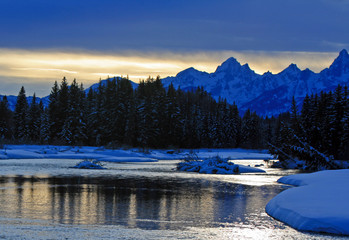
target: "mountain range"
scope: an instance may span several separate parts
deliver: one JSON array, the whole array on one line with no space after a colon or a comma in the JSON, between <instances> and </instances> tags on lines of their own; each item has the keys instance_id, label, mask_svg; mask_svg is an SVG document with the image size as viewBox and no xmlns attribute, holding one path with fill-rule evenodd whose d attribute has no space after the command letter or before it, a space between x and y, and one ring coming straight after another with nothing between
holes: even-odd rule
<instances>
[{"instance_id":1,"label":"mountain range","mask_svg":"<svg viewBox=\"0 0 349 240\"><path fill-rule=\"evenodd\" d=\"M241 65L235 58L230 58L217 67L216 71L212 73L202 72L193 68L189 68L179 73L174 77L168 77L162 80L165 87L172 83L175 88L179 87L184 90L189 90L201 86L217 100L219 97L227 99L229 103L235 102L240 110L244 111L250 109L261 115L268 116L275 115L290 110L293 95L300 106L305 96L325 91L326 92L332 90L339 85L349 85L349 56L347 50L342 50L330 66L317 74L309 69L301 70L295 64L291 64L285 69L276 75L269 72L260 75L251 70L248 64Z\"/></svg>"},{"instance_id":2,"label":"mountain range","mask_svg":"<svg viewBox=\"0 0 349 240\"><path fill-rule=\"evenodd\" d=\"M162 80L164 86L167 87L172 83L175 88L179 87L183 90L192 90L201 86L217 100L224 97L230 103L236 103L239 108L242 112L248 109L255 111L260 115L269 116L275 115L290 110L291 103L293 96L300 107L305 96L321 92L322 91L326 92L335 89L338 84L345 85L349 85L349 56L347 50L342 50L330 66L317 74L309 69L301 70L295 64L291 64L285 69L279 73L275 74L268 72L261 75L256 73L250 68L248 64L241 65L235 58L231 57L217 67L216 71L212 73L203 72L193 68L189 68L180 72L175 77L167 77ZM8 96L10 107L13 110L16 102L16 96ZM45 106L48 102L48 97L42 98ZM99 84L94 84L90 88L95 89ZM134 89L138 85L132 82ZM28 101L31 101L29 96Z\"/></svg>"}]
</instances>

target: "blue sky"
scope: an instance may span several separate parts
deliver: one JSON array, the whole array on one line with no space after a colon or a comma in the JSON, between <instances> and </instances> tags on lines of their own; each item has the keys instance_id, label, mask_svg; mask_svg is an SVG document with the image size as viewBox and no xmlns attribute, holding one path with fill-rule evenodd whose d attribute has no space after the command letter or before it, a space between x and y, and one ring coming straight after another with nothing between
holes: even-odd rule
<instances>
[{"instance_id":1,"label":"blue sky","mask_svg":"<svg viewBox=\"0 0 349 240\"><path fill-rule=\"evenodd\" d=\"M44 95L49 92L54 79L59 81L65 74L89 85L108 74L129 75L136 81L146 76L158 74L163 77L173 75L187 67L193 66L204 71L214 71L215 67L227 58L234 55L241 63L248 61L252 68L261 73L270 70L276 73L294 61L302 68L308 67L316 71L328 66L340 50L349 46L349 33L346 29L349 21L349 1L345 0L263 0L246 0L242 1L230 0L209 1L205 0L131 0L127 1L103 0L0 0L0 53L12 62L0 59L0 94L17 94L21 85L30 90L29 95L36 89L38 95ZM92 73L86 70L82 59L90 59L89 66L96 66ZM107 64L100 59L108 59Z\"/></svg>"}]
</instances>

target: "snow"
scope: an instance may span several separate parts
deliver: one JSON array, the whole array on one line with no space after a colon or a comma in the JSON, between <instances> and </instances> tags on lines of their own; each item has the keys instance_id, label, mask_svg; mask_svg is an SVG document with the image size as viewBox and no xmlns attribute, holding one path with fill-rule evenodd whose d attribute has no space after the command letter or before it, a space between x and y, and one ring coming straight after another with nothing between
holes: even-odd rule
<instances>
[{"instance_id":1,"label":"snow","mask_svg":"<svg viewBox=\"0 0 349 240\"><path fill-rule=\"evenodd\" d=\"M223 159L219 157L213 157L215 158L210 158L202 160L197 160L185 161L178 163L177 168L177 169L181 171L196 172L210 174L236 174L241 173L262 172L266 172L263 170L258 168L241 165L235 164L231 162L227 159Z\"/></svg>"},{"instance_id":2,"label":"snow","mask_svg":"<svg viewBox=\"0 0 349 240\"><path fill-rule=\"evenodd\" d=\"M220 98L226 99L229 104L235 102L238 106L240 111L244 112L248 109L255 111L260 115L272 116L290 110L292 97L295 97L298 106L301 103L306 95L329 91L334 89L338 84L347 85L349 74L349 56L346 50L343 50L329 68L325 69L319 73L314 73L308 69L300 70L294 63L276 75L271 73L261 75L256 73L246 65L241 65L235 58L229 58L219 66L215 72L211 73L204 73L192 68L183 71L179 73L174 77L167 77L162 80L164 86L167 87L172 83L175 88L188 89L195 89L203 85L205 91L209 92L217 101Z\"/></svg>"},{"instance_id":3,"label":"snow","mask_svg":"<svg viewBox=\"0 0 349 240\"><path fill-rule=\"evenodd\" d=\"M95 147L77 147L59 146L55 146L23 145L6 145L5 148L0 150L0 159L36 159L40 158L51 159L92 159L100 161L113 162L147 162L158 161L150 156L147 156L142 153L138 152L134 149L130 150L124 150L120 149L116 150L107 149Z\"/></svg>"},{"instance_id":4,"label":"snow","mask_svg":"<svg viewBox=\"0 0 349 240\"><path fill-rule=\"evenodd\" d=\"M292 175L280 178L277 182L293 185L298 187L288 189L275 197L266 205L266 212L273 217L301 231L307 231L331 233L336 234L349 235L349 191L348 187L349 179L349 169L343 170L332 170L324 171L308 174L302 174Z\"/></svg>"},{"instance_id":5,"label":"snow","mask_svg":"<svg viewBox=\"0 0 349 240\"><path fill-rule=\"evenodd\" d=\"M105 168L101 166L99 162L94 160L85 160L80 162L75 166L72 168L85 169L105 169Z\"/></svg>"},{"instance_id":6,"label":"snow","mask_svg":"<svg viewBox=\"0 0 349 240\"><path fill-rule=\"evenodd\" d=\"M47 159L92 159L107 162L154 162L160 160L175 160L184 159L190 152L194 152L199 158L204 159L218 156L222 158L229 158L230 160L239 159L272 159L273 157L265 151L238 149L202 149L194 150L190 149L170 150L150 150L144 151L140 149L133 148L129 149L110 149L95 147L85 147L87 146L79 147L60 146L42 145L5 145L3 149L0 149L0 159Z\"/></svg>"},{"instance_id":7,"label":"snow","mask_svg":"<svg viewBox=\"0 0 349 240\"><path fill-rule=\"evenodd\" d=\"M129 149L109 149L97 147L78 147L42 145L5 145L4 149L0 149L0 160L13 159L70 159L78 159L85 160L78 166L75 168L94 168L96 167L91 165L91 161L102 162L120 162L124 163L129 162L157 162L160 160L179 160L186 159L188 155L195 154L200 159L211 159L219 157L219 158L233 160L241 160L246 159L250 160L271 159L273 157L264 150L227 149L199 149L195 150L191 149L161 150L137 149L133 148ZM238 173L257 172L264 172L264 170L247 166L234 164L231 162L224 166L220 166L219 169L214 170L211 165L201 168L201 173L207 173L230 174L234 173L234 169L238 167ZM229 165L233 166L231 169Z\"/></svg>"}]
</instances>

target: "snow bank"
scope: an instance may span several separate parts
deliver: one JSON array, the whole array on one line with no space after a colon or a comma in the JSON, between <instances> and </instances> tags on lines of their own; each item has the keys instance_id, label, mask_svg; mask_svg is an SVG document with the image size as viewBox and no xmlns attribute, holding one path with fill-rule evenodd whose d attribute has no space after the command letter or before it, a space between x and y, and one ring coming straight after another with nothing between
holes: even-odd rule
<instances>
[{"instance_id":1,"label":"snow bank","mask_svg":"<svg viewBox=\"0 0 349 240\"><path fill-rule=\"evenodd\" d=\"M349 235L349 169L343 170L332 170L324 171L308 174L301 174L288 176L280 178L277 182L293 185L299 187L289 189L284 191L271 200L266 207L266 212L273 217L301 231L307 231L320 232Z\"/></svg>"},{"instance_id":2,"label":"snow bank","mask_svg":"<svg viewBox=\"0 0 349 240\"><path fill-rule=\"evenodd\" d=\"M205 149L191 150L187 149L181 150L152 150L144 151L137 149L129 149L125 150L121 149L114 149L116 150L94 147L78 147L42 145L5 145L5 149L0 149L0 159L38 159L42 158L49 159L94 159L99 161L112 162L155 162L159 160L176 160L183 159L189 154L187 153L194 151L202 159L218 156L223 158L236 159L270 159L273 157L265 151L234 149Z\"/></svg>"},{"instance_id":3,"label":"snow bank","mask_svg":"<svg viewBox=\"0 0 349 240\"><path fill-rule=\"evenodd\" d=\"M0 150L0 159L38 159L42 158L49 159L94 159L99 161L114 162L153 162L157 160L152 157L136 151L132 150L124 150L120 149L114 150L95 147L78 147L60 146L56 146L20 145L6 145L5 148Z\"/></svg>"}]
</instances>

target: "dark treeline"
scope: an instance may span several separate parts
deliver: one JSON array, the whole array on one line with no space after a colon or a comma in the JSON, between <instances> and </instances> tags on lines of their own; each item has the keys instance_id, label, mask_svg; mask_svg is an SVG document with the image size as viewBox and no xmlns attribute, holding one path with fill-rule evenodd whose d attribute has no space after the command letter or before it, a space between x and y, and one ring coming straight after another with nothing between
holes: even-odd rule
<instances>
[{"instance_id":1,"label":"dark treeline","mask_svg":"<svg viewBox=\"0 0 349 240\"><path fill-rule=\"evenodd\" d=\"M349 160L349 92L347 87L338 86L334 92L326 92L305 97L300 113L297 109L295 101L293 100L291 112L286 114L288 120L283 120L281 116L279 117L275 141L270 143L270 152L279 158L281 161L294 159L305 160L309 169L318 169L325 168L330 169L340 167L331 160L335 159L344 160Z\"/></svg>"},{"instance_id":2,"label":"dark treeline","mask_svg":"<svg viewBox=\"0 0 349 240\"><path fill-rule=\"evenodd\" d=\"M184 91L175 88L171 85L166 89L159 78L141 81L137 88L133 89L131 83L128 79L120 78L111 79L105 82L100 81L99 86L95 89L90 88L89 93L85 93L82 84L78 84L75 80L69 85L64 77L60 84L55 82L50 93L48 106L44 107L42 103L37 103L35 93L31 104L27 102L24 87L20 90L14 112L10 111L5 96L0 103L0 136L3 141L18 143L103 146L118 147L124 146L154 148L202 148L206 147L223 148L253 148L258 149L270 147L271 152L283 158L292 157L308 157L304 155L298 155L301 148L305 149L302 154L308 151L307 147L337 159L349 159L348 146L348 117L349 113L348 94L348 89L339 86L334 93L330 92L306 97L301 112L298 111L294 102L291 112L281 114L277 117L260 117L254 112L247 110L242 116L235 104L229 104L223 99L215 100L201 87L191 91Z\"/></svg>"},{"instance_id":3,"label":"dark treeline","mask_svg":"<svg viewBox=\"0 0 349 240\"><path fill-rule=\"evenodd\" d=\"M31 103L27 103L23 86L19 93L15 110L11 112L8 108L6 97L1 101L0 133L2 139L18 143L55 144L73 145L110 146L116 147L123 146L161 148L175 147L182 148L201 148L205 147L228 148L240 147L245 148L266 148L270 136L267 132L270 120L259 117L256 113L248 111L241 117L236 104L229 104L223 99L216 101L201 87L191 91L183 91L175 88L171 85L165 90L159 77L155 79L150 78L140 83L137 89L133 89L129 79L117 78L100 83L97 89L90 89L86 95L82 85L78 84L75 80L69 85L64 77L60 84L55 82L49 97L49 105L45 108L42 103L37 103L35 93Z\"/></svg>"}]
</instances>

